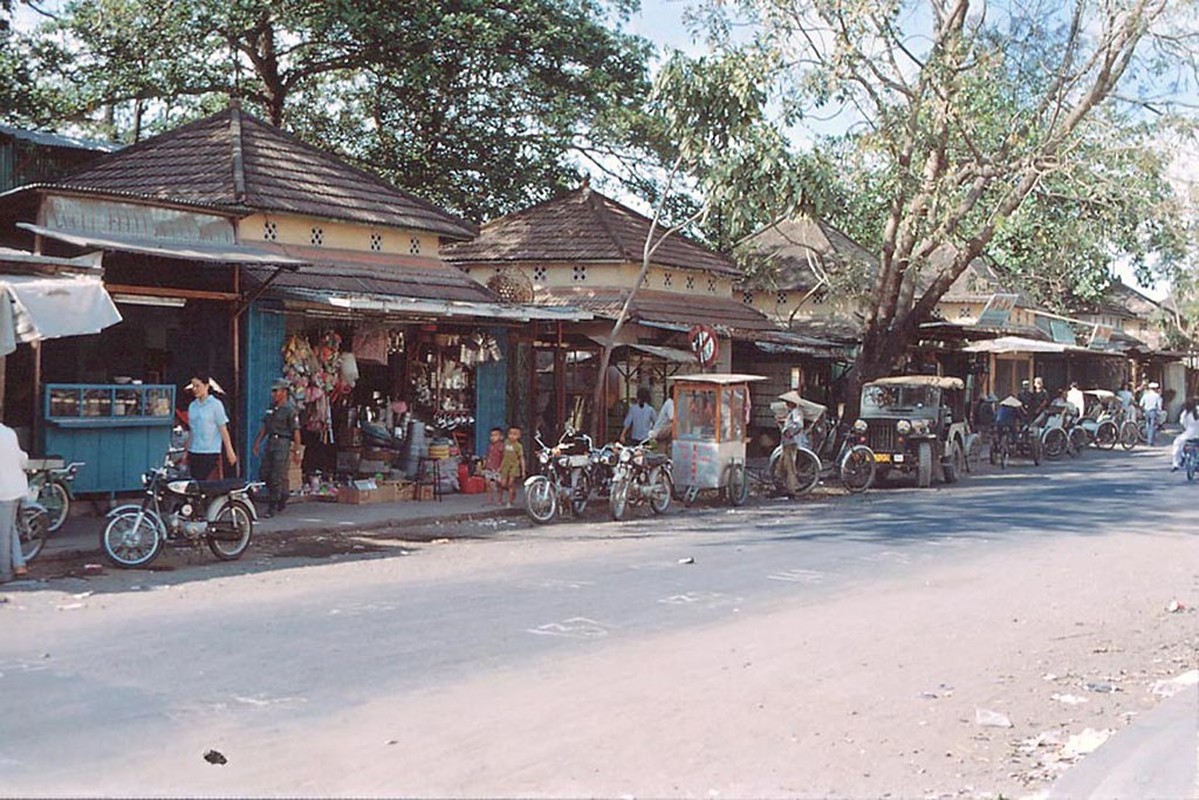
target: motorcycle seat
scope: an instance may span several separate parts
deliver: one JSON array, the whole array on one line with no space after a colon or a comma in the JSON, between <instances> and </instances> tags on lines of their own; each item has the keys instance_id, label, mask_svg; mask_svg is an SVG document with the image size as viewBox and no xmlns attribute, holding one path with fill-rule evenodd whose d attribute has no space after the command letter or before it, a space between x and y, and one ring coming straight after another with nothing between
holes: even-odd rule
<instances>
[{"instance_id":1,"label":"motorcycle seat","mask_svg":"<svg viewBox=\"0 0 1199 800\"><path fill-rule=\"evenodd\" d=\"M645 453L645 464L650 467L657 466L665 463L670 459L667 455L659 453Z\"/></svg>"},{"instance_id":2,"label":"motorcycle seat","mask_svg":"<svg viewBox=\"0 0 1199 800\"><path fill-rule=\"evenodd\" d=\"M190 496L213 496L225 494L246 488L247 482L245 478L228 478L217 480L191 480L185 488L185 493Z\"/></svg>"}]
</instances>

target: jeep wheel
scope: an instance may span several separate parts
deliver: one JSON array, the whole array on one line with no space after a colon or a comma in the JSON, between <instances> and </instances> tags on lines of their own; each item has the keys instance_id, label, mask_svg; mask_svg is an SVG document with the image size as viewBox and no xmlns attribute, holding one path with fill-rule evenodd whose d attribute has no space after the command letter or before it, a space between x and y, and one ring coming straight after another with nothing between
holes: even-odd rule
<instances>
[{"instance_id":1,"label":"jeep wheel","mask_svg":"<svg viewBox=\"0 0 1199 800\"><path fill-rule=\"evenodd\" d=\"M956 439L951 443L949 455L943 466L943 478L945 483L950 484L958 482L964 476L965 470L965 457L960 442Z\"/></svg>"},{"instance_id":2,"label":"jeep wheel","mask_svg":"<svg viewBox=\"0 0 1199 800\"><path fill-rule=\"evenodd\" d=\"M916 484L917 488L927 488L931 486L932 480L933 453L931 444L927 442L921 442L918 447L918 456Z\"/></svg>"}]
</instances>

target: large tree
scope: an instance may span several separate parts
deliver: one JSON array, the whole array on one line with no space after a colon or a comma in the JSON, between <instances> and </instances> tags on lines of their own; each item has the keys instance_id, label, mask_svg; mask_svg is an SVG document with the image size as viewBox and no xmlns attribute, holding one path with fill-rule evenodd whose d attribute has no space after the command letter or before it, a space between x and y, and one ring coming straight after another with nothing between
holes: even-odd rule
<instances>
[{"instance_id":1,"label":"large tree","mask_svg":"<svg viewBox=\"0 0 1199 800\"><path fill-rule=\"evenodd\" d=\"M1100 201L1119 198L1118 174L1147 175L1145 193L1157 192L1151 169L1116 158L1129 144L1128 128L1145 106L1144 92L1170 78L1164 71L1189 66L1195 42L1188 36L1190 4L1163 0L1125 0L976 4L963 0L902 0L880 3L845 0L742 0L712 3L704 11L712 33L726 50L769 65L761 75L776 105L794 126L835 111L853 127L838 142L844 157L840 178L855 198L841 208L825 207L824 213L858 212L841 224L878 250L880 268L866 295L863 342L852 375L852 388L895 367L945 292L972 260L1004 243L1009 267L1027 272L1036 259L1050 259L1068 239L1062 235L1096 220ZM1121 230L1147 247L1158 234L1128 223ZM946 243L955 246L955 258L932 265L929 257ZM1095 241L1087 254L1089 266L1113 241ZM1053 265L1067 276L1075 265ZM1040 229L1043 243L1027 237Z\"/></svg>"},{"instance_id":2,"label":"large tree","mask_svg":"<svg viewBox=\"0 0 1199 800\"><path fill-rule=\"evenodd\" d=\"M477 220L503 212L577 181L579 153L598 154L622 147L639 129L635 114L648 90L649 43L618 30L636 0L410 0L400 3L389 0L71 0L34 38L43 44L69 43L58 51L71 57L35 61L39 82L54 89L59 106L47 116L97 128L95 132L130 141L214 109L236 94L252 109L314 143L337 150L398 183Z\"/></svg>"}]
</instances>

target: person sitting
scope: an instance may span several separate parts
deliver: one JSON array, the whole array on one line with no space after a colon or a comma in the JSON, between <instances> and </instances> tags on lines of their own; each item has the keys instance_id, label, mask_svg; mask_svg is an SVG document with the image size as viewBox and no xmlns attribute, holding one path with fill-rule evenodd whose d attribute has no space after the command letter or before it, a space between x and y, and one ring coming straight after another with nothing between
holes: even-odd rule
<instances>
[{"instance_id":1,"label":"person sitting","mask_svg":"<svg viewBox=\"0 0 1199 800\"><path fill-rule=\"evenodd\" d=\"M997 406L994 423L994 442L998 443L1006 435L1009 445L1014 444L1017 438L1018 431L1023 422L1024 404L1014 396L1009 395Z\"/></svg>"},{"instance_id":2,"label":"person sitting","mask_svg":"<svg viewBox=\"0 0 1199 800\"><path fill-rule=\"evenodd\" d=\"M1185 444L1188 439L1199 439L1199 398L1191 396L1185 401L1179 421L1183 428L1182 432L1174 438L1172 450L1172 471L1177 471L1183 464L1183 457Z\"/></svg>"}]
</instances>

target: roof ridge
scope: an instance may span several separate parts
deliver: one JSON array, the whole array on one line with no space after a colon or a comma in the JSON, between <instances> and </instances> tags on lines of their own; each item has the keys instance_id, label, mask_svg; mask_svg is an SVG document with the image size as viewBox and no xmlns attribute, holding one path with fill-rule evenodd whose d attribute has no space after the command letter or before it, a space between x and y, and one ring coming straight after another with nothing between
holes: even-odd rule
<instances>
[{"instance_id":1,"label":"roof ridge","mask_svg":"<svg viewBox=\"0 0 1199 800\"><path fill-rule=\"evenodd\" d=\"M246 196L246 185L242 141L241 110L239 101L234 100L230 106L230 134L232 153L232 175L235 203L244 204Z\"/></svg>"},{"instance_id":2,"label":"roof ridge","mask_svg":"<svg viewBox=\"0 0 1199 800\"><path fill-rule=\"evenodd\" d=\"M583 200L592 211L595 216L597 222L608 237L614 244L619 255L629 262L635 260L626 250L622 242L614 231L601 201L608 200L606 196L598 192L593 191L589 183L582 188Z\"/></svg>"}]
</instances>

